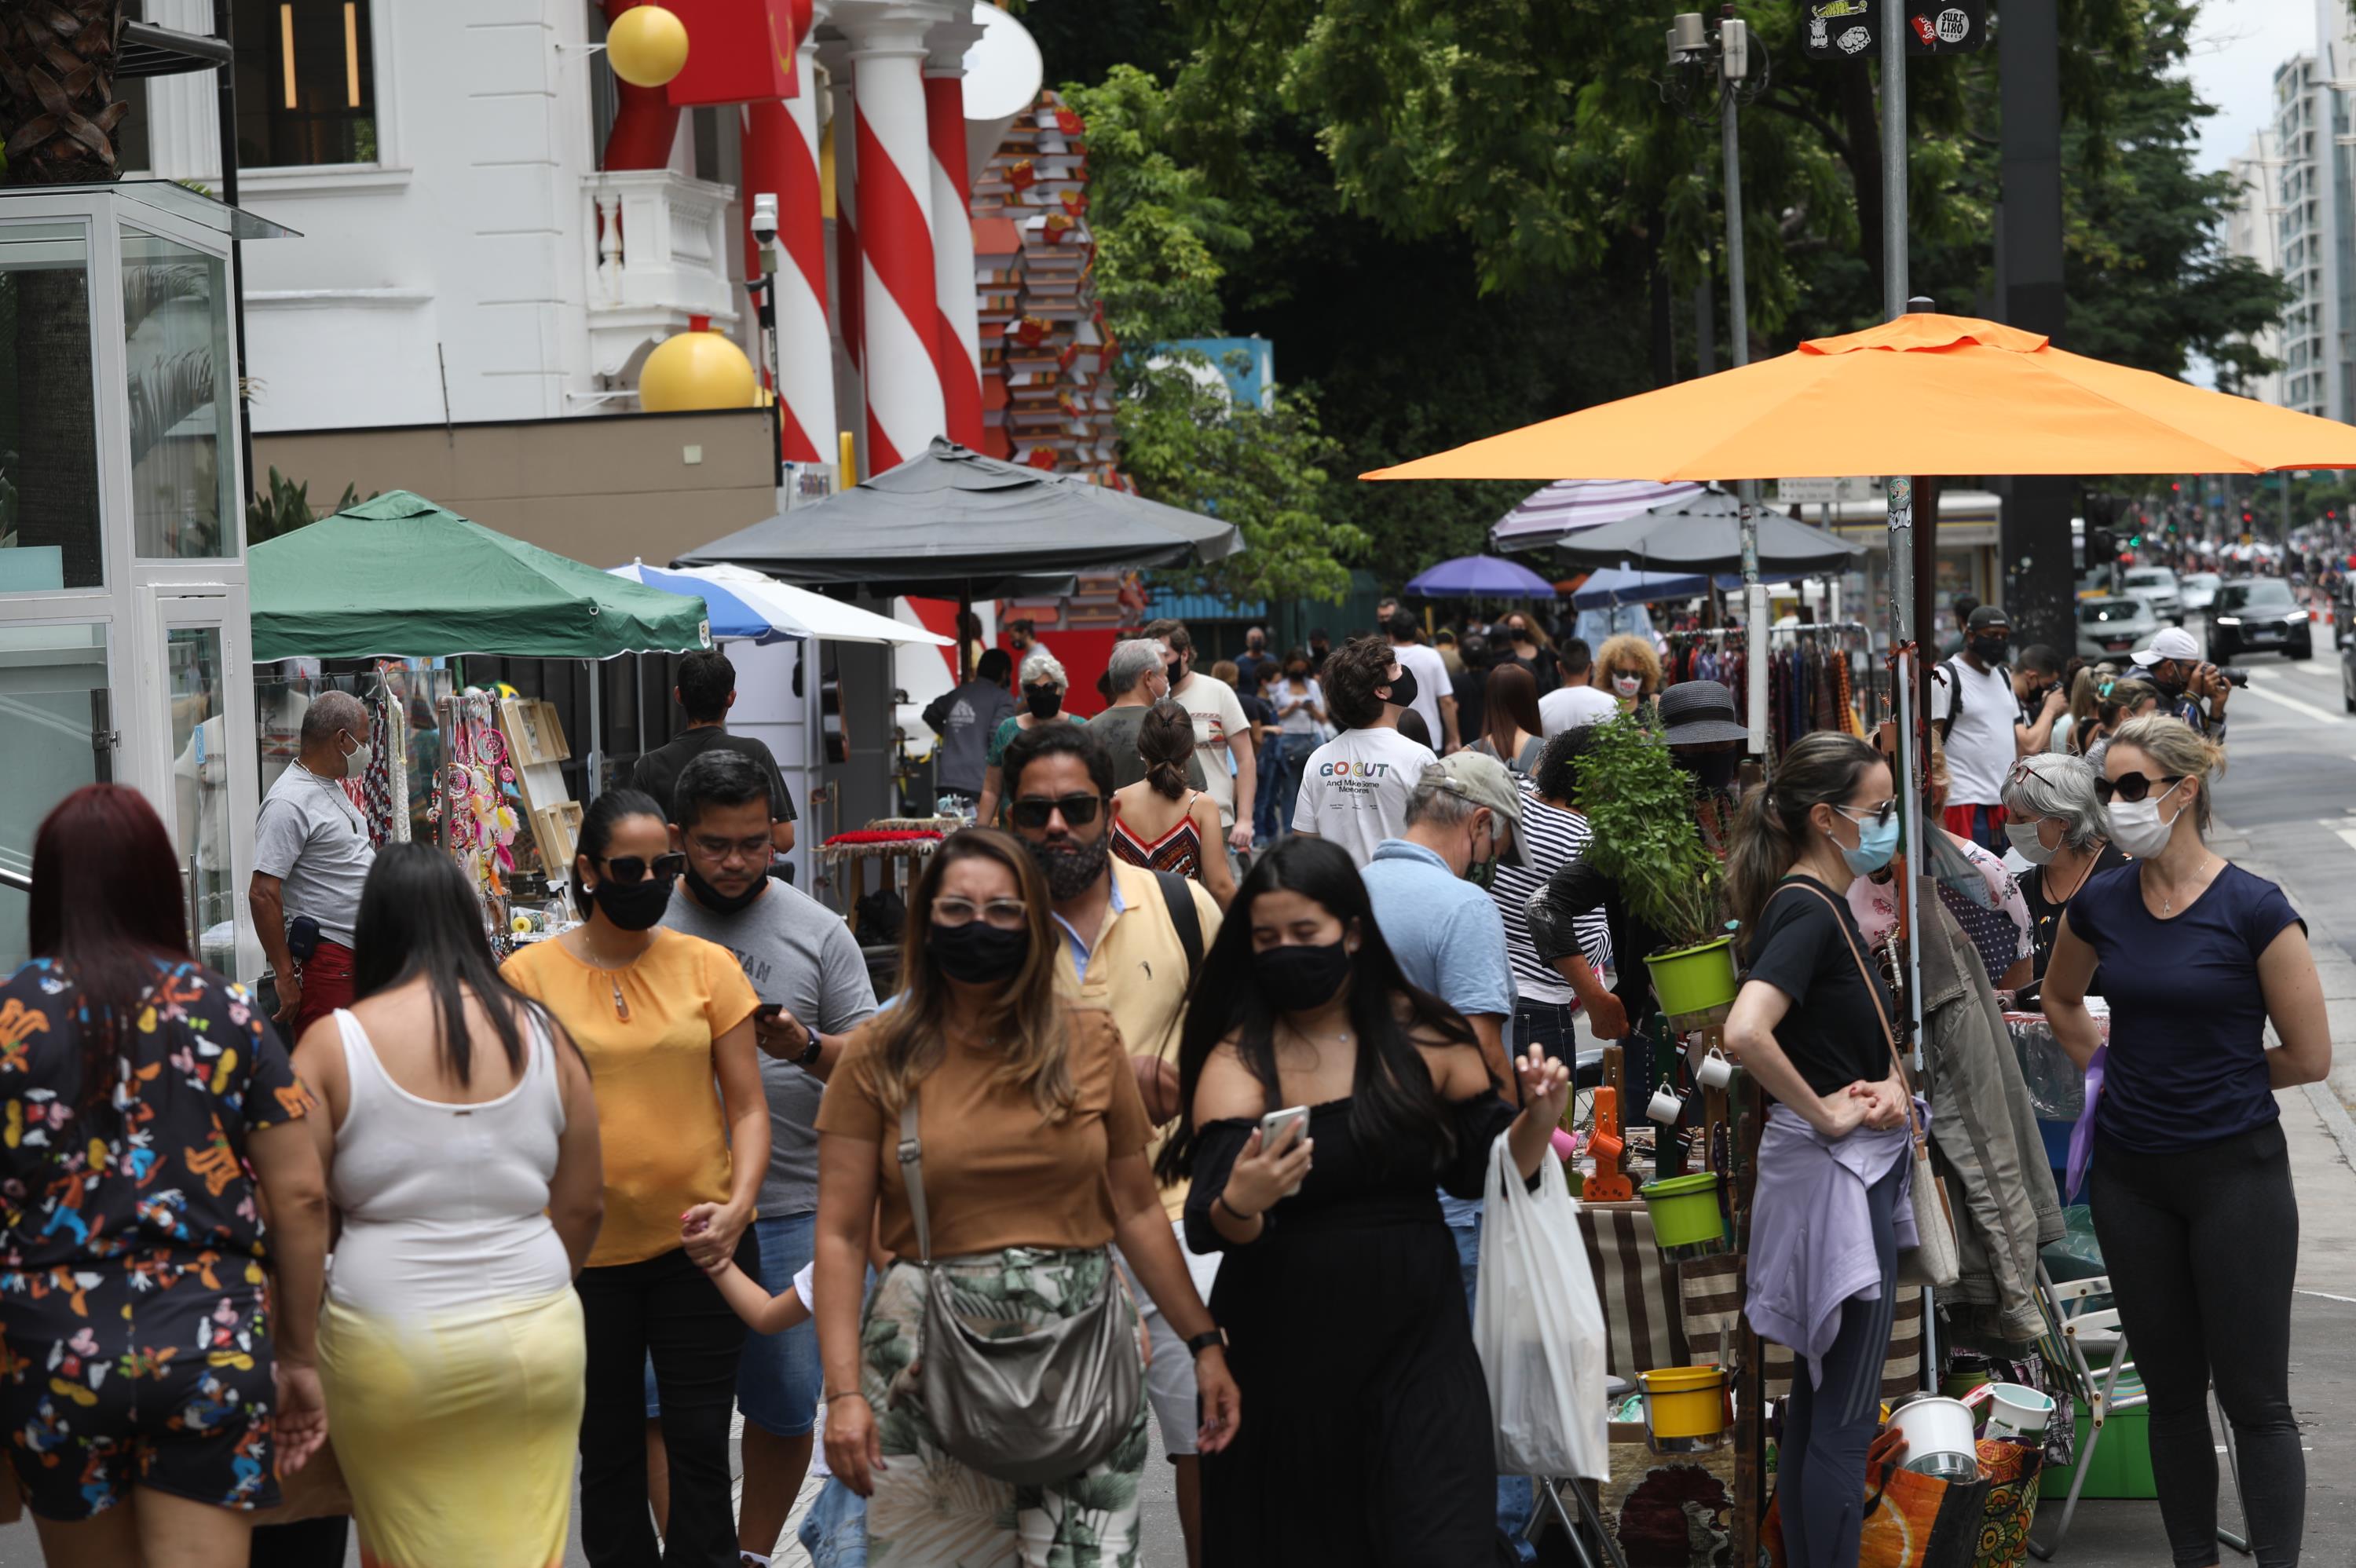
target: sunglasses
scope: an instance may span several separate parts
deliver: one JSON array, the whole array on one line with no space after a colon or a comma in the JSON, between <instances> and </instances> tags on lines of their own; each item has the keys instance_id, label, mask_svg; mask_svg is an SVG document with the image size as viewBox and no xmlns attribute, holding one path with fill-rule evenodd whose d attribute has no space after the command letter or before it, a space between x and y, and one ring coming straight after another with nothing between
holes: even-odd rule
<instances>
[{"instance_id":1,"label":"sunglasses","mask_svg":"<svg viewBox=\"0 0 2356 1568\"><path fill-rule=\"evenodd\" d=\"M2129 773L2116 779L2098 778L2093 783L2099 800L2107 805L2115 796L2128 803L2139 803L2146 799L2156 785L2172 787L2186 775L2164 775L2155 781L2138 773Z\"/></svg>"},{"instance_id":2,"label":"sunglasses","mask_svg":"<svg viewBox=\"0 0 2356 1568\"><path fill-rule=\"evenodd\" d=\"M1052 799L1030 797L1018 799L1010 805L1010 816L1017 827L1037 831L1046 828L1054 814L1060 812L1067 825L1075 827L1087 826L1097 818L1104 797L1092 794L1073 794Z\"/></svg>"},{"instance_id":3,"label":"sunglasses","mask_svg":"<svg viewBox=\"0 0 2356 1568\"><path fill-rule=\"evenodd\" d=\"M645 880L649 873L658 878L675 879L686 870L687 861L684 853L669 852L654 857L650 863L645 857L631 855L608 858L600 862L614 880L622 883L634 883Z\"/></svg>"},{"instance_id":4,"label":"sunglasses","mask_svg":"<svg viewBox=\"0 0 2356 1568\"><path fill-rule=\"evenodd\" d=\"M1898 811L1898 800L1894 797L1875 807L1861 810L1837 805L1835 809L1861 826L1870 825L1878 828L1887 825Z\"/></svg>"}]
</instances>

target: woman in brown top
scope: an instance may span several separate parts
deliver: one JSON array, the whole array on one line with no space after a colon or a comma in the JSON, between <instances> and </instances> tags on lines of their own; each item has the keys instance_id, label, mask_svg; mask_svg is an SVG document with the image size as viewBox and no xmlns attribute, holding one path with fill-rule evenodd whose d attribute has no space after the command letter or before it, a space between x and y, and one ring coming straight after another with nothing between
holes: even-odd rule
<instances>
[{"instance_id":1,"label":"woman in brown top","mask_svg":"<svg viewBox=\"0 0 2356 1568\"><path fill-rule=\"evenodd\" d=\"M967 829L949 837L929 862L911 899L899 1004L857 1029L832 1074L818 1117L819 1168L815 1291L826 1403L825 1445L832 1472L869 1503L869 1562L874 1566L1085 1560L1126 1567L1138 1562L1139 1484L1147 1447L1142 1398L1109 1456L1062 1483L1018 1488L962 1465L937 1445L916 1386L924 1296L918 1242L897 1152L902 1105L916 1095L932 1259L953 1275L966 1323L983 1336L1033 1331L1077 1316L1119 1285L1107 1245L1117 1241L1150 1296L1194 1350L1204 1412L1202 1451L1223 1449L1238 1426L1239 1400L1217 1332L1193 1285L1144 1157L1151 1129L1119 1032L1105 1012L1071 1008L1056 992L1057 936L1042 876L1018 842L995 829ZM880 1200L882 1245L894 1255L860 1320L870 1225Z\"/></svg>"}]
</instances>

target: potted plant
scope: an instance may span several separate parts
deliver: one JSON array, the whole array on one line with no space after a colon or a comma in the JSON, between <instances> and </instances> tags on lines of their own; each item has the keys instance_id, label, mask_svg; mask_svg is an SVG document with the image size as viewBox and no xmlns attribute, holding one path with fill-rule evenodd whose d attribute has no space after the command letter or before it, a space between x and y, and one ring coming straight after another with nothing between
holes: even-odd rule
<instances>
[{"instance_id":1,"label":"potted plant","mask_svg":"<svg viewBox=\"0 0 2356 1568\"><path fill-rule=\"evenodd\" d=\"M1661 934L1667 945L1644 956L1662 1010L1673 1019L1711 1012L1732 1003L1738 984L1722 909L1723 865L1703 840L1694 812L1691 777L1674 764L1667 749L1636 715L1623 715L1596 727L1591 745L1580 761L1577 801L1594 836L1587 858L1615 883L1630 912Z\"/></svg>"}]
</instances>

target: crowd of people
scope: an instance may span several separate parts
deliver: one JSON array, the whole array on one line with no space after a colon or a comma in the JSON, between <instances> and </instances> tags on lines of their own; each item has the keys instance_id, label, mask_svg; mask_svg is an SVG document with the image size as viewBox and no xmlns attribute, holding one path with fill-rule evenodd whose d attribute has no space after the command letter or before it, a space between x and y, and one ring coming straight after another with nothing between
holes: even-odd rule
<instances>
[{"instance_id":1,"label":"crowd of people","mask_svg":"<svg viewBox=\"0 0 2356 1568\"><path fill-rule=\"evenodd\" d=\"M450 858L421 845L372 849L340 783L367 763L359 705L323 695L262 815L252 901L278 985L275 1004L191 962L168 835L139 795L102 784L69 796L39 831L29 965L0 988L5 1429L51 1563L339 1564L340 1520L250 1529L308 1467L333 1463L371 1564L542 1568L562 1559L577 1476L582 1547L597 1566L766 1564L814 1475L798 1539L818 1565L1137 1563L1149 1417L1172 1472L1189 1563L1465 1564L1523 1558L1530 1484L1503 1476L1472 1326L1492 1146L1534 1182L1583 1071L1655 1015L1643 956L1664 944L1596 866L1579 782L1603 724L1629 714L1685 774L1704 840L1722 857L1746 970L1725 1048L1769 1096L1747 1310L1802 1358L1780 1448L1787 1562L1854 1564L1922 1107L1896 1047L1893 997L1868 953L1890 930L1901 786L1871 742L1811 733L1746 791L1733 696L1715 681L1671 683L1644 636L1555 644L1532 614L1436 638L1401 612L1367 634L1201 667L1185 626L1160 622L1112 650L1103 713L1074 721L1066 670L1025 628L937 704L943 792L973 806L916 878L885 997L841 917L769 870L793 815L772 758L724 727L734 676L718 654L686 660L677 693L692 727L587 806L569 880L581 923L493 964L473 891ZM2165 635L2122 673L2011 648L2001 612L1968 607L1936 689L1928 877L1986 987L2042 1008L2074 1061L2107 1060L2095 1127L2094 1217L2150 1400L2163 1512L2180 1564L2214 1562L2215 1467L2204 1411L2211 1380L2235 1430L2258 1562L2296 1562L2305 1484L2286 1362L2297 1214L2271 1090L2323 1075L2330 1046L2304 928L2278 891L2207 848L2225 698Z\"/></svg>"}]
</instances>

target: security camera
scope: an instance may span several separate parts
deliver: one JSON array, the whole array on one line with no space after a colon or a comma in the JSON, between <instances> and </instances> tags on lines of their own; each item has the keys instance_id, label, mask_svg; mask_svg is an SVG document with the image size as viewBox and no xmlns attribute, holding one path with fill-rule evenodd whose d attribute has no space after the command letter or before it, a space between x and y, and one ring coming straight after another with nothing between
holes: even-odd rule
<instances>
[{"instance_id":1,"label":"security camera","mask_svg":"<svg viewBox=\"0 0 2356 1568\"><path fill-rule=\"evenodd\" d=\"M775 244L778 234L777 198L774 194L763 193L755 195L750 224L751 232L756 242L765 247Z\"/></svg>"}]
</instances>

